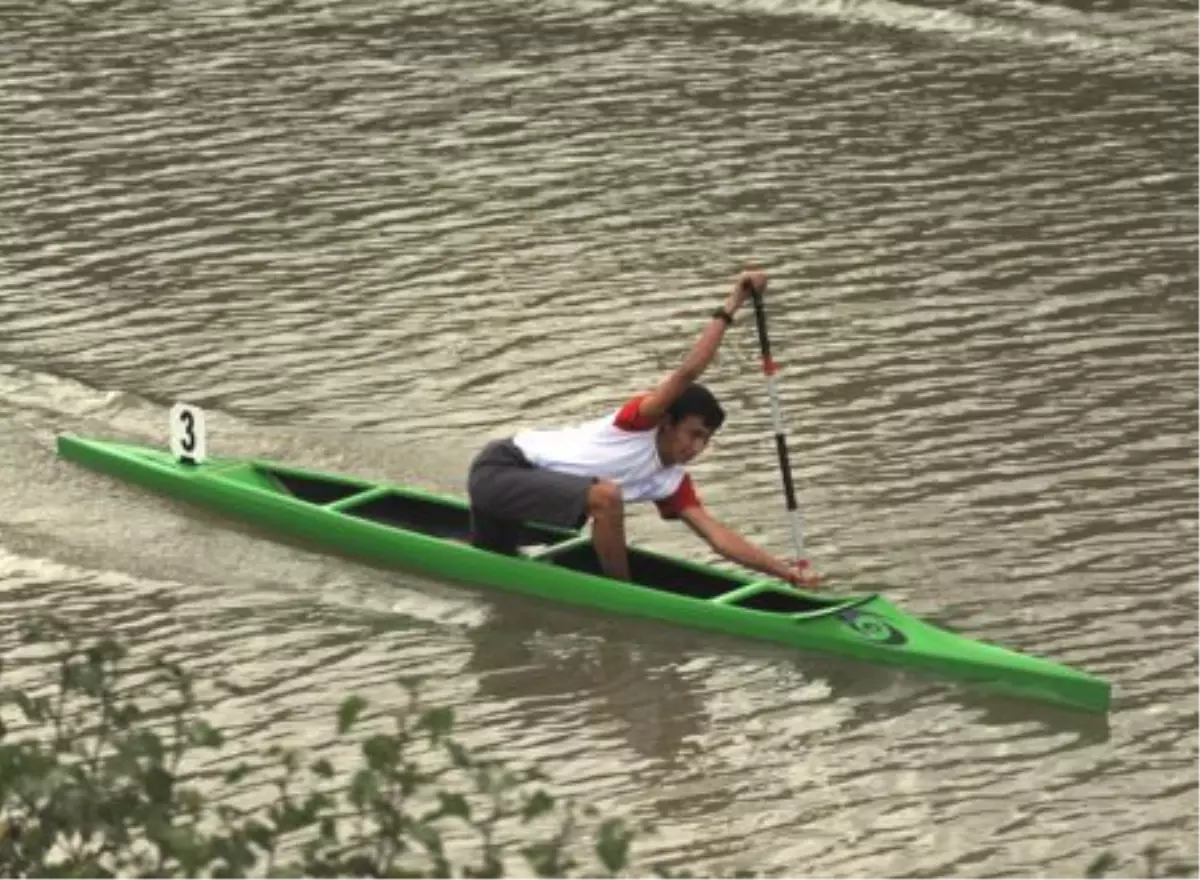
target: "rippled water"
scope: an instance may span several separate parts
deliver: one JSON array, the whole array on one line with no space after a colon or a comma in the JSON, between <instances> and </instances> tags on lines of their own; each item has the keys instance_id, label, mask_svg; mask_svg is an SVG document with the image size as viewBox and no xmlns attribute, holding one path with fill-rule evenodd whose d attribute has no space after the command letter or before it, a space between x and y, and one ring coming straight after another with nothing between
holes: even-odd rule
<instances>
[{"instance_id":1,"label":"rippled water","mask_svg":"<svg viewBox=\"0 0 1200 880\"><path fill-rule=\"evenodd\" d=\"M1197 825L1197 211L1196 8L1181 2L1094 5L996 0L941 5L870 0L470 3L25 2L0 10L0 604L10 621L45 608L100 622L148 646L176 646L196 669L236 675L252 688L245 698L211 695L212 715L250 744L281 739L321 747L332 709L348 689L390 702L397 673L429 675L431 696L455 704L470 743L543 763L568 790L657 823L642 856L700 870L800 875L1077 875L1102 847L1130 854L1158 841L1195 866ZM813 554L844 588L872 579L906 608L973 635L1080 665L1113 680L1115 708L1105 721L982 696L927 680L382 572L271 540L55 460L55 430L161 441L166 406L183 398L208 408L213 447L461 492L464 464L483 441L519 426L591 418L676 364L745 259L772 271L769 302L795 466ZM782 554L788 541L752 330L743 320L706 378L727 403L731 421L694 473L713 512ZM629 526L632 539L707 559L691 535L640 511Z\"/></svg>"}]
</instances>

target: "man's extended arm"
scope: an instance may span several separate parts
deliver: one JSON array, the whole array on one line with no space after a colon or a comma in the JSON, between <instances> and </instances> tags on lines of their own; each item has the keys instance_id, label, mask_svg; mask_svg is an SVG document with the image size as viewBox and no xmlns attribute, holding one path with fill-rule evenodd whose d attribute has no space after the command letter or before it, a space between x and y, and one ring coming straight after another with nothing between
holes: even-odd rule
<instances>
[{"instance_id":1,"label":"man's extended arm","mask_svg":"<svg viewBox=\"0 0 1200 880\"><path fill-rule=\"evenodd\" d=\"M689 527L708 542L715 551L727 559L802 588L814 588L819 582L819 575L807 564L799 566L779 560L715 518L702 506L693 506L684 510L680 515Z\"/></svg>"},{"instance_id":2,"label":"man's extended arm","mask_svg":"<svg viewBox=\"0 0 1200 880\"><path fill-rule=\"evenodd\" d=\"M700 336L680 366L664 379L656 389L642 399L639 408L639 416L648 421L657 421L688 386L697 381L714 357L723 339L727 324L721 317L713 317L705 327ZM725 300L724 309L732 318L750 295L750 285L760 293L765 290L767 282L765 273L758 271L745 271L737 278L733 289Z\"/></svg>"}]
</instances>

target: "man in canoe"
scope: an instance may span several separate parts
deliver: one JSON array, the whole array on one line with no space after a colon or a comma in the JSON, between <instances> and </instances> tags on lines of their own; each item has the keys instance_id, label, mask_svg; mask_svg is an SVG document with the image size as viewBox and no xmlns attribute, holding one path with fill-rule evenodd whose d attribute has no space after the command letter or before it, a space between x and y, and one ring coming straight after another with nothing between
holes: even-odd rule
<instances>
[{"instance_id":1,"label":"man in canoe","mask_svg":"<svg viewBox=\"0 0 1200 880\"><path fill-rule=\"evenodd\" d=\"M759 270L740 274L722 308L716 309L685 360L652 391L632 398L613 413L574 427L522 431L509 438L488 443L471 463L468 478L473 544L479 548L510 555L517 553L517 524L523 520L578 529L591 519L593 544L606 576L624 580L630 579L624 524L625 505L653 500L664 519L681 519L722 557L800 587L813 588L819 579L805 559L791 563L776 558L721 522L705 509L684 467L703 451L726 417L714 395L697 381L715 355L727 329L753 291L765 292L768 278Z\"/></svg>"}]
</instances>

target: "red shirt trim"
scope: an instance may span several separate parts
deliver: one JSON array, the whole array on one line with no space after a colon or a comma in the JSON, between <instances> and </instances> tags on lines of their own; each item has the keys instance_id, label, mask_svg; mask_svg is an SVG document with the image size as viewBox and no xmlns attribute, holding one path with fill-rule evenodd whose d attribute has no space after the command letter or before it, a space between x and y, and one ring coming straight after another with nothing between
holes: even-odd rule
<instances>
[{"instance_id":1,"label":"red shirt trim","mask_svg":"<svg viewBox=\"0 0 1200 880\"><path fill-rule=\"evenodd\" d=\"M664 499L656 500L655 502L663 519L677 519L687 508L703 506L690 476L686 474L673 494Z\"/></svg>"},{"instance_id":2,"label":"red shirt trim","mask_svg":"<svg viewBox=\"0 0 1200 880\"><path fill-rule=\"evenodd\" d=\"M640 411L640 403L649 395L643 394L631 399L620 408L614 420L614 424L617 428L627 431L636 432L651 430L657 426L657 421L643 416Z\"/></svg>"}]
</instances>

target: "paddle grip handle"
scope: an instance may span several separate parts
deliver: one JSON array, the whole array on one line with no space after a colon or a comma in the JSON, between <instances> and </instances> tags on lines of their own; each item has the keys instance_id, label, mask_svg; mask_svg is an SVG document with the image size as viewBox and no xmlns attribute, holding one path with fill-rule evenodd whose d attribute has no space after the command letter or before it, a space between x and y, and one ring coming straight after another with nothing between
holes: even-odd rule
<instances>
[{"instance_id":1,"label":"paddle grip handle","mask_svg":"<svg viewBox=\"0 0 1200 880\"><path fill-rule=\"evenodd\" d=\"M762 294L748 281L744 281L743 285L749 291L753 305L757 330L757 334L764 367L769 372L774 372L774 363L772 358L765 311Z\"/></svg>"}]
</instances>

